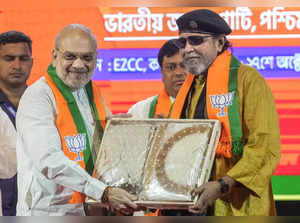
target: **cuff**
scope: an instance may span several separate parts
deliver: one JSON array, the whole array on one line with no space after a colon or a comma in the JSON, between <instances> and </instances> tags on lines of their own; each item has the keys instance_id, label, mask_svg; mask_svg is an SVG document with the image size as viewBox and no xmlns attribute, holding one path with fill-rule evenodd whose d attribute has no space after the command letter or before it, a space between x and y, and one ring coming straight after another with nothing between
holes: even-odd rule
<instances>
[{"instance_id":1,"label":"cuff","mask_svg":"<svg viewBox=\"0 0 300 223\"><path fill-rule=\"evenodd\" d=\"M90 197L95 200L100 201L106 188L107 188L107 185L100 181L95 178L92 178L91 176L91 178L86 185L85 188L84 194Z\"/></svg>"}]
</instances>

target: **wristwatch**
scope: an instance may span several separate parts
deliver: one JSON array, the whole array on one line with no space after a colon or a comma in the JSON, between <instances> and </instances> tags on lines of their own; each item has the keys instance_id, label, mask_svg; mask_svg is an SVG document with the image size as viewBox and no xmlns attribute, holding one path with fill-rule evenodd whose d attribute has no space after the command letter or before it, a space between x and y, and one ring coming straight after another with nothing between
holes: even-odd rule
<instances>
[{"instance_id":1,"label":"wristwatch","mask_svg":"<svg viewBox=\"0 0 300 223\"><path fill-rule=\"evenodd\" d=\"M220 189L222 194L227 193L229 190L229 185L222 179L224 178L221 178L217 180L220 184L221 188Z\"/></svg>"}]
</instances>

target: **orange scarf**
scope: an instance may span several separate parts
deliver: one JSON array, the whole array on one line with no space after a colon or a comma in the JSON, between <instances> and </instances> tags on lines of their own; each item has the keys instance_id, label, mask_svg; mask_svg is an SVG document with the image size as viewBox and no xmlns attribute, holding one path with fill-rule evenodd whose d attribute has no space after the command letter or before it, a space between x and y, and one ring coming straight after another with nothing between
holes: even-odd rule
<instances>
[{"instance_id":1,"label":"orange scarf","mask_svg":"<svg viewBox=\"0 0 300 223\"><path fill-rule=\"evenodd\" d=\"M237 71L240 65L239 61L228 51L225 51L217 57L213 64L208 68L206 98L206 107L209 119L218 119L222 125L221 137L216 152L217 155L222 155L227 158L232 158L232 147L236 156L242 153L242 144L241 140L242 134L238 108L237 79ZM176 119L180 118L186 98L189 92L195 77L194 75L188 74L183 85L178 94L175 101L172 112L171 117Z\"/></svg>"},{"instance_id":2,"label":"orange scarf","mask_svg":"<svg viewBox=\"0 0 300 223\"><path fill-rule=\"evenodd\" d=\"M70 160L75 161L84 169L86 169L85 157L83 150L89 150L88 143L84 140L88 140L86 134L78 131L78 123L75 123L74 118L68 106L68 102L63 95L49 74L45 76L47 83L51 89L54 95L56 103L58 113L57 114L56 125L61 139L62 149L64 153ZM100 121L102 128L102 132L105 127L105 119L106 115L104 106L101 99L100 93L94 82L92 80L92 89L94 98L94 102L96 106L96 118L99 114ZM83 203L85 199L85 195L79 192L74 191L72 197L69 201L72 205L73 204ZM86 146L79 152L72 152L72 144L74 148L80 144ZM51 65L48 70L53 69ZM81 159L78 158L81 157Z\"/></svg>"},{"instance_id":3,"label":"orange scarf","mask_svg":"<svg viewBox=\"0 0 300 223\"><path fill-rule=\"evenodd\" d=\"M154 115L159 115L161 114L165 116L165 117L169 117L170 110L172 109L172 103L165 89L163 89L159 95L154 98L150 105L149 118L153 118L156 116Z\"/></svg>"}]
</instances>

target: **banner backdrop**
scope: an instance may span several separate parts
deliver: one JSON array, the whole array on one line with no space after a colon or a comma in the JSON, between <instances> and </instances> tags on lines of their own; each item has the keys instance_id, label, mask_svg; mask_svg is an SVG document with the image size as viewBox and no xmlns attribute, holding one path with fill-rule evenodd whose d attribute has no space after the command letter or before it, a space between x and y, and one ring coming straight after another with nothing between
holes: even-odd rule
<instances>
[{"instance_id":1,"label":"banner backdrop","mask_svg":"<svg viewBox=\"0 0 300 223\"><path fill-rule=\"evenodd\" d=\"M97 83L113 113L126 112L130 106L138 101L157 94L162 87L160 70L157 61L158 50L165 41L178 35L175 20L182 14L196 8L188 7L124 7L116 8L102 7L94 0L94 4L80 5L76 4L67 6L55 5L48 7L31 7L17 8L0 6L0 32L11 30L18 30L26 33L33 39L33 45L34 67L28 83L31 84L45 73L47 67L51 61L51 53L57 33L66 25L72 23L80 23L89 27L96 35L98 42L98 53L97 66L93 78ZM299 41L300 37L300 8L282 7L215 7L211 9L220 14L229 24L234 32L227 37L232 43L232 52L244 63L253 66L264 76L274 95L280 122L282 157L272 182L278 199L292 199L300 195L300 148L300 49Z\"/></svg>"}]
</instances>

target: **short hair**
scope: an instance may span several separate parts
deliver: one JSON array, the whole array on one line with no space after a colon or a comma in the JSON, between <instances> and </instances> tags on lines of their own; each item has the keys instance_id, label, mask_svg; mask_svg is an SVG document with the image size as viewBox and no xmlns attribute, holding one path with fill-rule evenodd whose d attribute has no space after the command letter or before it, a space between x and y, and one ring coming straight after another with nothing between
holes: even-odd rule
<instances>
[{"instance_id":1,"label":"short hair","mask_svg":"<svg viewBox=\"0 0 300 223\"><path fill-rule=\"evenodd\" d=\"M31 41L30 37L23 33L18 31L13 30L11 31L5 32L0 34L0 46L3 45L10 43L23 43L21 42L27 43L27 44L29 48L31 54L32 52L32 39Z\"/></svg>"},{"instance_id":2,"label":"short hair","mask_svg":"<svg viewBox=\"0 0 300 223\"><path fill-rule=\"evenodd\" d=\"M175 55L175 54L179 53L180 50L178 42L178 39L171 39L169 40L163 44L163 45L160 49L158 55L158 62L161 68L162 68L163 60L164 56L170 57Z\"/></svg>"},{"instance_id":3,"label":"short hair","mask_svg":"<svg viewBox=\"0 0 300 223\"><path fill-rule=\"evenodd\" d=\"M96 37L89 28L81 24L70 24L66 26L57 34L55 41L55 48L58 49L59 47L59 43L63 32L68 29L69 30L73 30L71 29L75 30L77 29L82 31L83 32L88 34L92 39L93 40L96 47L97 49L97 41Z\"/></svg>"}]
</instances>

